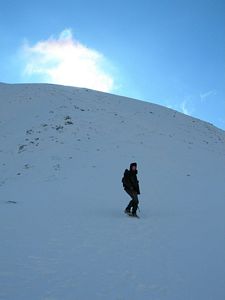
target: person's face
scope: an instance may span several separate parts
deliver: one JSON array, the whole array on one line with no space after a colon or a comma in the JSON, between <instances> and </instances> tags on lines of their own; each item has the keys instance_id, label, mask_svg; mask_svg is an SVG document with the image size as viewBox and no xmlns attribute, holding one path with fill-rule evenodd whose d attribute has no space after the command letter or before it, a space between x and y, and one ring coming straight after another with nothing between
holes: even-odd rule
<instances>
[{"instance_id":1,"label":"person's face","mask_svg":"<svg viewBox=\"0 0 225 300\"><path fill-rule=\"evenodd\" d=\"M132 171L136 171L136 166L132 166Z\"/></svg>"}]
</instances>

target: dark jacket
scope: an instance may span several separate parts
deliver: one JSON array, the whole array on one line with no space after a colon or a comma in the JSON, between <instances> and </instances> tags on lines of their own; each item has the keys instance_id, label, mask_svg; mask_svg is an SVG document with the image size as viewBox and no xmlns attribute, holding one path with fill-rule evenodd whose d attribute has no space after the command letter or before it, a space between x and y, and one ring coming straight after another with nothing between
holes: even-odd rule
<instances>
[{"instance_id":1,"label":"dark jacket","mask_svg":"<svg viewBox=\"0 0 225 300\"><path fill-rule=\"evenodd\" d=\"M139 181L137 179L137 169L136 171L132 171L131 166L129 171L127 168L124 173L124 175L122 179L124 189L132 192L133 191L137 193L138 194L140 194L139 183Z\"/></svg>"}]
</instances>

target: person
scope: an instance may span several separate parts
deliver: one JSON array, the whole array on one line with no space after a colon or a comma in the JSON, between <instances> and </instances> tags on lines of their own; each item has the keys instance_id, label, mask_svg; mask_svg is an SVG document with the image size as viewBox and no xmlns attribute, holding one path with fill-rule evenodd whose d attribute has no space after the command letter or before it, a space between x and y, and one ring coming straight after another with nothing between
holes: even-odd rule
<instances>
[{"instance_id":1,"label":"person","mask_svg":"<svg viewBox=\"0 0 225 300\"><path fill-rule=\"evenodd\" d=\"M130 214L133 216L138 217L136 212L139 204L138 196L140 193L139 182L137 178L137 172L138 174L137 167L137 163L135 162L130 164L130 169L128 170L127 168L124 172L124 175L122 179L122 181L124 189L131 198L132 198L129 203L124 212L130 215Z\"/></svg>"}]
</instances>

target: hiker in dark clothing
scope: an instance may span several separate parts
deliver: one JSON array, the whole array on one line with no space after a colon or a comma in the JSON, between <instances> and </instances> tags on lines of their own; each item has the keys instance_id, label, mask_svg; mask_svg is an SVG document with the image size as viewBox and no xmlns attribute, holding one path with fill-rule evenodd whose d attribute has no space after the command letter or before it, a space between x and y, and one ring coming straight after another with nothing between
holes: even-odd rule
<instances>
[{"instance_id":1,"label":"hiker in dark clothing","mask_svg":"<svg viewBox=\"0 0 225 300\"><path fill-rule=\"evenodd\" d=\"M138 206L139 203L138 196L140 193L139 185L139 181L137 179L137 172L138 174L137 167L137 163L131 163L130 166L130 170L126 169L122 180L124 189L132 199L129 203L125 210L125 213L130 214L130 212L133 216L137 216L136 213Z\"/></svg>"}]
</instances>

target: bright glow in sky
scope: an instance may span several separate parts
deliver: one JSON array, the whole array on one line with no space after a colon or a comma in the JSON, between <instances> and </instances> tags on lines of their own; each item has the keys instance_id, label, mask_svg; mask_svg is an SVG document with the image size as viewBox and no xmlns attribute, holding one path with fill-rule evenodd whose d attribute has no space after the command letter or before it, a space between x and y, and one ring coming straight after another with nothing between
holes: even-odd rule
<instances>
[{"instance_id":1,"label":"bright glow in sky","mask_svg":"<svg viewBox=\"0 0 225 300\"><path fill-rule=\"evenodd\" d=\"M148 0L116 0L112 1L98 0L66 0L62 1L50 0L29 1L25 0L11 0L1 2L0 15L0 82L17 83L38 83L45 82L91 88L97 90L108 92L163 105L211 123L225 130L225 0L162 0L158 1Z\"/></svg>"},{"instance_id":2,"label":"bright glow in sky","mask_svg":"<svg viewBox=\"0 0 225 300\"><path fill-rule=\"evenodd\" d=\"M31 46L27 43L24 44L23 49L24 63L25 61L24 72L24 76L31 76L35 74L41 75L44 81L52 83L81 87L85 87L96 90L107 92L112 91L114 86L114 79L104 68L104 63L105 59L103 55L97 51L89 48L73 38L71 29L65 29L60 34L58 38L51 37L46 40L37 42L37 43Z\"/></svg>"}]
</instances>

